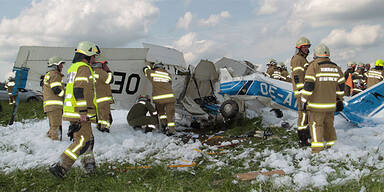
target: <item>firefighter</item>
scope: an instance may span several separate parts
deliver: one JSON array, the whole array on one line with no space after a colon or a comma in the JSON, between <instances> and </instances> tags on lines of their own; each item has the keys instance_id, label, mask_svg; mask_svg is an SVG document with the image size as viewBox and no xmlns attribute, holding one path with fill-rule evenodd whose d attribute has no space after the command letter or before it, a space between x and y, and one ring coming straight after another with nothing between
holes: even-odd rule
<instances>
[{"instance_id":1,"label":"firefighter","mask_svg":"<svg viewBox=\"0 0 384 192\"><path fill-rule=\"evenodd\" d=\"M5 89L6 87L8 91L9 101L9 105L11 105L15 104L16 99L16 95L12 95L13 89L15 85L15 78L13 72L9 77L7 83L5 85Z\"/></svg>"},{"instance_id":2,"label":"firefighter","mask_svg":"<svg viewBox=\"0 0 384 192\"><path fill-rule=\"evenodd\" d=\"M44 103L43 101L44 112L46 113L49 120L50 129L47 133L48 137L54 140L62 140L62 117L64 94L64 89L62 80L63 74L61 73L63 66L65 63L62 58L55 56L48 59L48 70L44 77L43 84L43 95Z\"/></svg>"},{"instance_id":3,"label":"firefighter","mask_svg":"<svg viewBox=\"0 0 384 192\"><path fill-rule=\"evenodd\" d=\"M151 101L148 95L141 95L137 100L137 104L133 105L128 114L127 117L128 124L134 128L135 129L140 129L144 127L145 132L150 132L155 129L157 128L158 122L157 112L153 106L152 107ZM147 112L149 112L151 116L147 116Z\"/></svg>"},{"instance_id":4,"label":"firefighter","mask_svg":"<svg viewBox=\"0 0 384 192\"><path fill-rule=\"evenodd\" d=\"M68 135L73 142L61 155L59 161L51 166L49 170L52 174L59 178L63 178L81 154L81 161L86 173L91 173L95 170L96 165L93 153L94 139L91 127L91 120L94 120L97 114L97 107L95 91L94 73L90 64L95 62L95 55L100 53L99 49L93 42L83 41L78 44L73 61L73 63L67 72L67 81L63 112L63 119L70 122L68 133Z\"/></svg>"},{"instance_id":5,"label":"firefighter","mask_svg":"<svg viewBox=\"0 0 384 192\"><path fill-rule=\"evenodd\" d=\"M341 68L334 63L329 59L330 53L329 48L323 44L319 44L314 50L314 60L310 65L306 71L304 87L301 94L302 108L307 108L309 111L309 126L312 138L311 145L312 149L312 153L317 153L323 150L324 148L333 146L336 140L336 134L334 126L334 111L338 112L343 110L344 83L345 81Z\"/></svg>"},{"instance_id":6,"label":"firefighter","mask_svg":"<svg viewBox=\"0 0 384 192\"><path fill-rule=\"evenodd\" d=\"M286 65L285 66L284 62L280 62L278 66L280 70L280 80L288 82L291 82L291 80L289 76L289 74L287 70Z\"/></svg>"},{"instance_id":7,"label":"firefighter","mask_svg":"<svg viewBox=\"0 0 384 192\"><path fill-rule=\"evenodd\" d=\"M352 76L355 70L357 64L355 63L357 62L351 61L347 63L347 69L344 73L344 77L346 81L350 78L352 78ZM350 96L351 94L351 90L353 90L353 84L347 84L346 82L345 91L344 89L345 95L346 96Z\"/></svg>"},{"instance_id":8,"label":"firefighter","mask_svg":"<svg viewBox=\"0 0 384 192\"><path fill-rule=\"evenodd\" d=\"M176 99L172 89L172 79L169 73L165 69L164 64L157 62L159 63L151 64L154 66L146 66L143 70L146 77L151 81L152 85L152 98L157 110L162 127L166 127L164 131L168 136L173 135L175 131L175 123L174 119L175 111L175 103Z\"/></svg>"},{"instance_id":9,"label":"firefighter","mask_svg":"<svg viewBox=\"0 0 384 192\"><path fill-rule=\"evenodd\" d=\"M368 72L370 70L371 66L371 65L372 64L368 63L364 65L365 71L366 72Z\"/></svg>"},{"instance_id":10,"label":"firefighter","mask_svg":"<svg viewBox=\"0 0 384 192\"><path fill-rule=\"evenodd\" d=\"M380 82L384 79L384 68L383 70L384 65L384 61L380 59L379 59L376 61L375 68L371 69L367 72L367 88L369 88L376 84Z\"/></svg>"},{"instance_id":11,"label":"firefighter","mask_svg":"<svg viewBox=\"0 0 384 192\"><path fill-rule=\"evenodd\" d=\"M363 91L366 87L365 83L364 70L365 72L364 64L361 62L360 62L357 67L356 71L354 72L352 76L353 86L353 95L355 95Z\"/></svg>"},{"instance_id":12,"label":"firefighter","mask_svg":"<svg viewBox=\"0 0 384 192\"><path fill-rule=\"evenodd\" d=\"M308 116L305 109L302 108L300 97L301 97L301 91L304 86L304 79L306 70L309 65L306 58L309 53L309 49L311 45L309 40L305 37L300 37L296 43L296 54L292 58L290 63L291 65L291 80L293 87L294 93L294 97L296 98L298 109L298 119L297 126L298 130L299 146L308 146L310 145L309 141L310 137L309 129L307 128L308 122Z\"/></svg>"},{"instance_id":13,"label":"firefighter","mask_svg":"<svg viewBox=\"0 0 384 192\"><path fill-rule=\"evenodd\" d=\"M106 59L101 56L96 56L96 62L91 65L94 71L94 75L96 82L96 92L97 100L96 98L98 113L97 125L98 123L97 129L102 132L107 132L109 134L112 120L111 110L110 109L110 105L113 104L113 100L112 93L110 85L113 81L113 75L107 66L108 62Z\"/></svg>"},{"instance_id":14,"label":"firefighter","mask_svg":"<svg viewBox=\"0 0 384 192\"><path fill-rule=\"evenodd\" d=\"M278 70L277 63L275 59L270 59L267 65L268 67L266 73L265 73L268 77L276 79L280 79L280 71Z\"/></svg>"}]
</instances>

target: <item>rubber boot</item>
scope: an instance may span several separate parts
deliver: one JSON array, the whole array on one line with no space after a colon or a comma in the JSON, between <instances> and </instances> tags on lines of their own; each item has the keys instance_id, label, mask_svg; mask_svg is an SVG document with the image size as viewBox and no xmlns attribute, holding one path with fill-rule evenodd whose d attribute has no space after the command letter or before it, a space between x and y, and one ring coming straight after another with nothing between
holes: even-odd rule
<instances>
[{"instance_id":1,"label":"rubber boot","mask_svg":"<svg viewBox=\"0 0 384 192\"><path fill-rule=\"evenodd\" d=\"M96 166L95 162L90 162L92 163L86 163L84 166L84 170L86 174L91 174L95 172L96 168Z\"/></svg>"},{"instance_id":2,"label":"rubber boot","mask_svg":"<svg viewBox=\"0 0 384 192\"><path fill-rule=\"evenodd\" d=\"M302 130L298 130L299 146L302 147L311 146L311 143L309 142L310 136L309 130L308 129L304 129Z\"/></svg>"},{"instance_id":3,"label":"rubber boot","mask_svg":"<svg viewBox=\"0 0 384 192\"><path fill-rule=\"evenodd\" d=\"M60 179L64 179L63 178L66 172L65 168L59 165L59 163L56 163L54 164L49 167L49 171L56 177Z\"/></svg>"}]
</instances>

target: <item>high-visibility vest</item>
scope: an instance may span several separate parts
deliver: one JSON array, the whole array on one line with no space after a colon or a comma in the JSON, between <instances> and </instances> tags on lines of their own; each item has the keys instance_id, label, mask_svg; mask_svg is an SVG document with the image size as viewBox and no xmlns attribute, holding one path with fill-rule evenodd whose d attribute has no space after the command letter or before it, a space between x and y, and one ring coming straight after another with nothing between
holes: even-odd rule
<instances>
[{"instance_id":1,"label":"high-visibility vest","mask_svg":"<svg viewBox=\"0 0 384 192\"><path fill-rule=\"evenodd\" d=\"M70 68L68 69L67 74L67 80L66 91L63 110L63 117L80 119L80 113L76 112L75 108L79 106L74 96L73 90L74 86L75 79L77 72L78 68L82 66L87 66L89 69L91 73L91 81L93 84L94 91L94 95L93 102L96 108L96 112L97 112L96 91L95 87L94 74L92 68L87 64L83 62L77 62L73 64L72 64ZM88 114L90 113L86 114L90 117L97 115L95 114Z\"/></svg>"}]
</instances>

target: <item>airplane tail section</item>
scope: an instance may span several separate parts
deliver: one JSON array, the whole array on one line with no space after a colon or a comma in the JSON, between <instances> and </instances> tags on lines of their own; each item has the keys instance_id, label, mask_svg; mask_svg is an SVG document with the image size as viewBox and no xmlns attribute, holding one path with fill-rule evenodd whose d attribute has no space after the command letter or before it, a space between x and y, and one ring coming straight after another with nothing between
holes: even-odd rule
<instances>
[{"instance_id":1,"label":"airplane tail section","mask_svg":"<svg viewBox=\"0 0 384 192\"><path fill-rule=\"evenodd\" d=\"M366 124L375 124L372 122L370 122L370 119L373 118L384 109L384 80L374 86L360 93L345 101L345 105L344 109L340 114L352 123L358 126L363 123Z\"/></svg>"}]
</instances>

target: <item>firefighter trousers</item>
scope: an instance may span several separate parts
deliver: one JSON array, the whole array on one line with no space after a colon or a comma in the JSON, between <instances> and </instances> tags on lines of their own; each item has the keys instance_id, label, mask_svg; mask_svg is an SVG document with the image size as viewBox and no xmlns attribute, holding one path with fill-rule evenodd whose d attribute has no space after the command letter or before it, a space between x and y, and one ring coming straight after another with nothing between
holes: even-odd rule
<instances>
[{"instance_id":1,"label":"firefighter trousers","mask_svg":"<svg viewBox=\"0 0 384 192\"><path fill-rule=\"evenodd\" d=\"M95 164L94 154L93 153L94 139L91 127L91 121L86 121L88 122L83 122L79 123L79 130L73 132L73 142L62 154L60 158L61 159L60 164L60 165L68 171L72 166L78 158L80 156L82 156L81 162L84 167L88 164L91 163ZM71 122L71 124L75 124L78 122Z\"/></svg>"},{"instance_id":2,"label":"firefighter trousers","mask_svg":"<svg viewBox=\"0 0 384 192\"><path fill-rule=\"evenodd\" d=\"M295 97L297 102L298 110L298 122L297 120L298 135L300 142L305 145L308 144L308 139L310 139L310 135L308 127L308 120L309 112L303 109L301 109L302 105L301 97Z\"/></svg>"},{"instance_id":3,"label":"firefighter trousers","mask_svg":"<svg viewBox=\"0 0 384 192\"><path fill-rule=\"evenodd\" d=\"M158 121L157 117L153 116L144 116L142 117L136 118L132 120L128 121L129 125L133 127L142 126L151 125L155 125L155 127L158 123Z\"/></svg>"},{"instance_id":4,"label":"firefighter trousers","mask_svg":"<svg viewBox=\"0 0 384 192\"><path fill-rule=\"evenodd\" d=\"M100 128L107 128L109 129L111 125L111 121L110 116L111 112L110 107L110 103L108 102L100 102L102 103L98 103L98 122L97 122L100 126Z\"/></svg>"},{"instance_id":5,"label":"firefighter trousers","mask_svg":"<svg viewBox=\"0 0 384 192\"><path fill-rule=\"evenodd\" d=\"M10 105L15 104L16 98L16 96L9 95L9 103Z\"/></svg>"},{"instance_id":6,"label":"firefighter trousers","mask_svg":"<svg viewBox=\"0 0 384 192\"><path fill-rule=\"evenodd\" d=\"M337 138L336 139L336 134L334 126L334 112L319 112L311 111L309 117L309 126L312 138L312 144L311 142L312 152L315 153L322 151L325 147L329 147L333 146Z\"/></svg>"},{"instance_id":7,"label":"firefighter trousers","mask_svg":"<svg viewBox=\"0 0 384 192\"><path fill-rule=\"evenodd\" d=\"M172 103L155 103L156 109L158 113L160 121L161 125L165 125L169 128L170 132L174 132L175 130L175 123L174 119L175 113L175 102L170 102Z\"/></svg>"},{"instance_id":8,"label":"firefighter trousers","mask_svg":"<svg viewBox=\"0 0 384 192\"><path fill-rule=\"evenodd\" d=\"M60 137L61 139L62 129L62 109L57 109L52 111L46 112L46 113L49 120L49 124L50 128L47 134L49 135L47 136L53 140L59 140Z\"/></svg>"}]
</instances>

